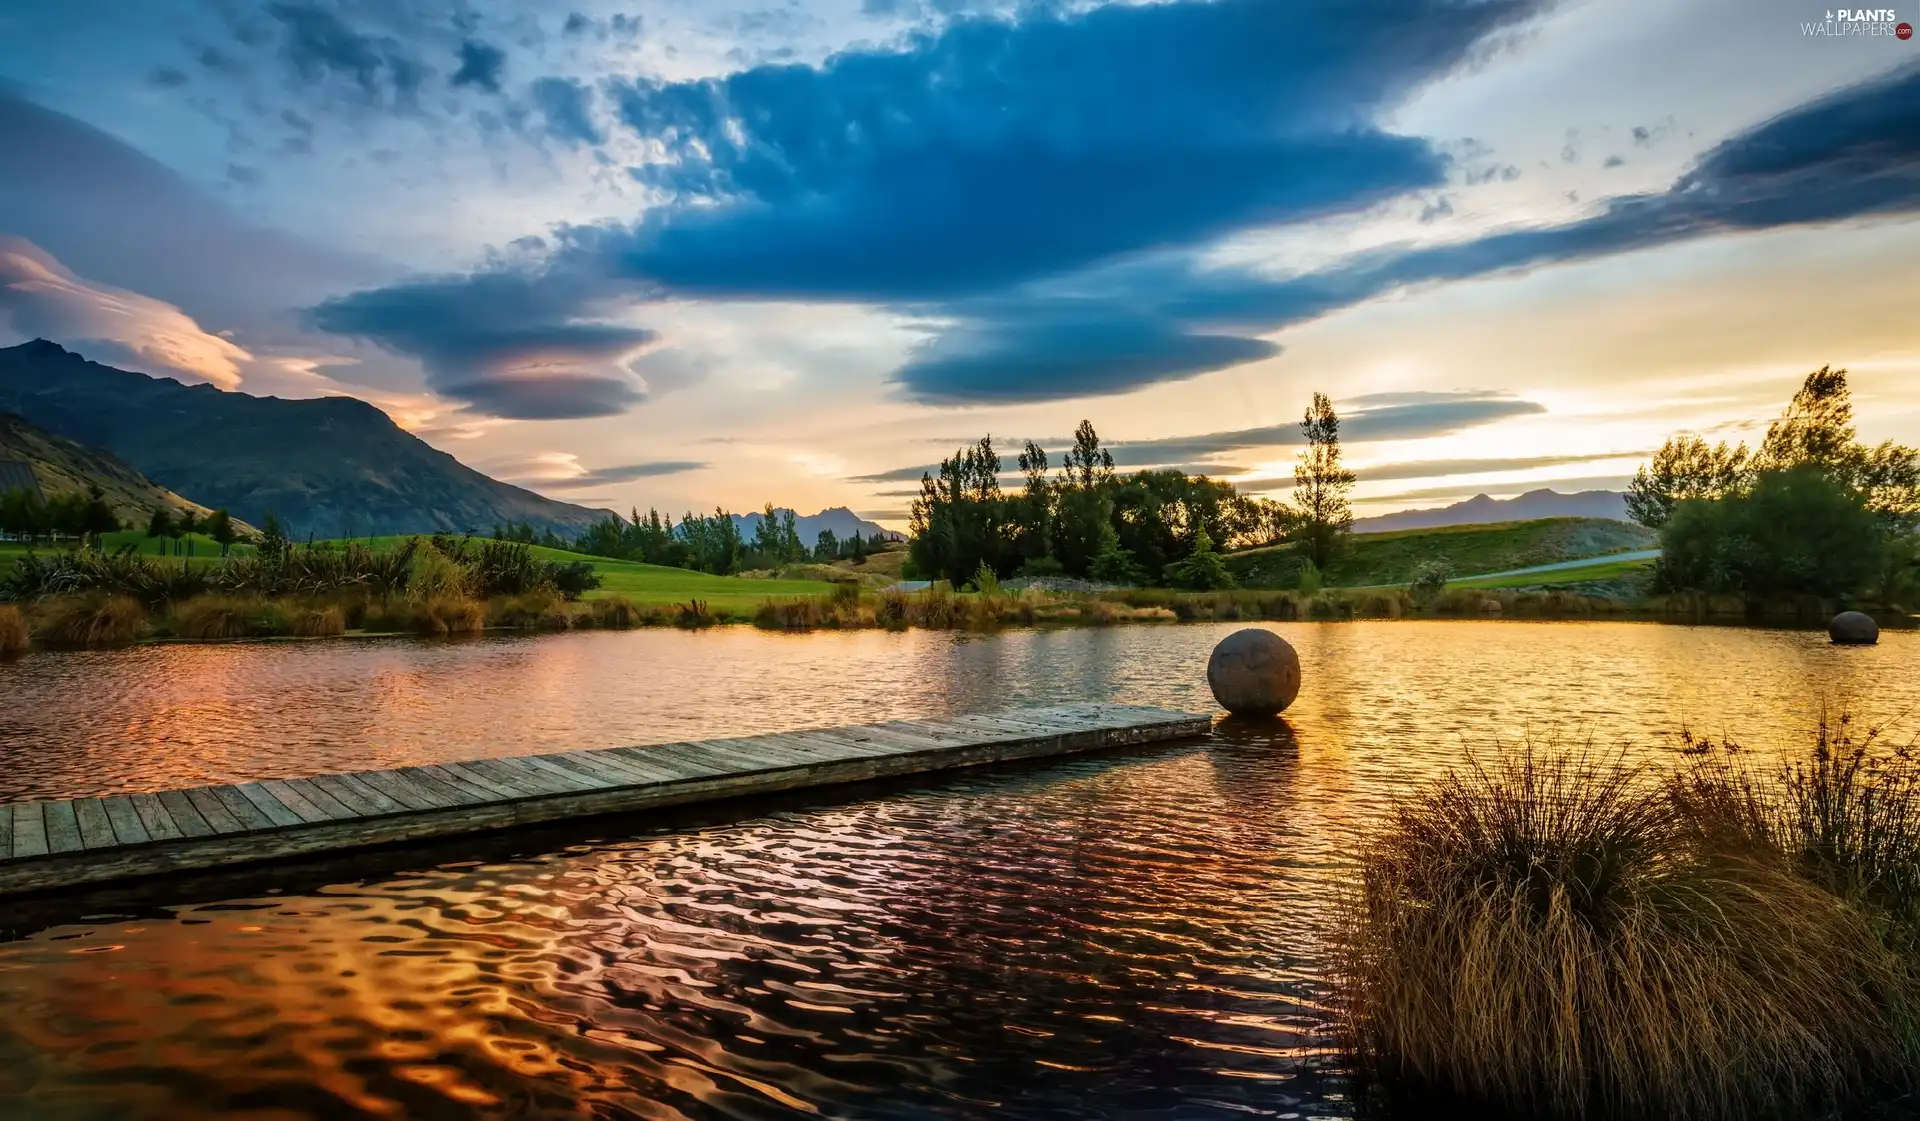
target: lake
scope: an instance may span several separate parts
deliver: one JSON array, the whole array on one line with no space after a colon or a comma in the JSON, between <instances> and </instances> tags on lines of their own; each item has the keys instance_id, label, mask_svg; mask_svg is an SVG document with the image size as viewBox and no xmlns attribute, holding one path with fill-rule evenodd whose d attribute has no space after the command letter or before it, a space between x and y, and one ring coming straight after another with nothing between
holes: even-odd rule
<instances>
[{"instance_id":1,"label":"lake","mask_svg":"<svg viewBox=\"0 0 1920 1121\"><path fill-rule=\"evenodd\" d=\"M1222 728L1201 741L647 817L627 817L0 910L0 1116L41 1118L1056 1118L1347 1117L1347 1086L1326 1033L1325 922L1360 836L1395 796L1479 750L1529 737L1661 755L1683 726L1768 750L1796 747L1824 706L1880 721L1920 708L1920 634L1889 632L1877 648L1834 648L1817 632L1616 623L1400 622L1271 625L1301 650L1306 685L1283 724ZM0 668L0 800L92 794L566 748L597 747L1101 698L1207 711L1205 653L1237 623L1001 633L594 632L453 642L357 640L34 654Z\"/></svg>"}]
</instances>

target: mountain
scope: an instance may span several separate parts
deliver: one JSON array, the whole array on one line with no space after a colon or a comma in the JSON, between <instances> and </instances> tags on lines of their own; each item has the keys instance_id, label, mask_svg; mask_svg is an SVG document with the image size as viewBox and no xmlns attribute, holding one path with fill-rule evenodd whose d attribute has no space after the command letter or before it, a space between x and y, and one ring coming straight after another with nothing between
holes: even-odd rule
<instances>
[{"instance_id":1,"label":"mountain","mask_svg":"<svg viewBox=\"0 0 1920 1121\"><path fill-rule=\"evenodd\" d=\"M135 529L145 524L154 509L164 507L174 512L190 511L198 518L210 510L158 485L110 453L43 431L16 415L0 411L0 463L26 463L45 499L86 492L89 484L98 485L122 522Z\"/></svg>"},{"instance_id":2,"label":"mountain","mask_svg":"<svg viewBox=\"0 0 1920 1121\"><path fill-rule=\"evenodd\" d=\"M1618 492L1599 490L1562 494L1544 487L1509 499L1494 499L1484 493L1446 507L1404 511L1356 520L1352 528L1357 534L1527 520L1552 517L1586 517L1625 521L1627 517L1624 495Z\"/></svg>"},{"instance_id":3,"label":"mountain","mask_svg":"<svg viewBox=\"0 0 1920 1121\"><path fill-rule=\"evenodd\" d=\"M130 372L92 362L44 339L0 350L0 409L18 414L34 426L84 445L105 449L163 487L257 525L273 510L294 536L351 536L443 530L487 532L495 523L514 521L574 533L607 513L547 498L490 478L401 429L382 410L352 397L289 399L262 397Z\"/></svg>"},{"instance_id":4,"label":"mountain","mask_svg":"<svg viewBox=\"0 0 1920 1121\"><path fill-rule=\"evenodd\" d=\"M815 544L821 530L831 530L839 540L844 541L855 535L870 537L877 533L891 539L898 539L900 534L858 517L847 507L836 507L823 510L814 515L796 516L796 529L802 543L810 547ZM751 540L763 516L759 512L732 515L744 539ZM779 516L794 512L785 508L775 507L775 514Z\"/></svg>"}]
</instances>

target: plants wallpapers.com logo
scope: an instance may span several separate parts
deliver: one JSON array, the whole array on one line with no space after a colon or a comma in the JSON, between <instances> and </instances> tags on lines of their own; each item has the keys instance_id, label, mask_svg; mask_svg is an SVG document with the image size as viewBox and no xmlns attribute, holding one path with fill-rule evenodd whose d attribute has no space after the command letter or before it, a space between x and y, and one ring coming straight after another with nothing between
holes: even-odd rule
<instances>
[{"instance_id":1,"label":"plants wallpapers.com logo","mask_svg":"<svg viewBox=\"0 0 1920 1121\"><path fill-rule=\"evenodd\" d=\"M1822 20L1801 22L1802 36L1830 38L1871 37L1893 37L1904 41L1912 38L1912 24L1900 20L1895 9L1827 9Z\"/></svg>"}]
</instances>

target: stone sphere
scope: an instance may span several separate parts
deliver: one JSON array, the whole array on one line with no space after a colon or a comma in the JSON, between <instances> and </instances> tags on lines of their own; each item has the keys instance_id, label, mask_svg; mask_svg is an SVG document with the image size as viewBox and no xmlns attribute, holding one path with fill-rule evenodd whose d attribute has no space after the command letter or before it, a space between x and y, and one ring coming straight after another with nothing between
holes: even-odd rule
<instances>
[{"instance_id":1,"label":"stone sphere","mask_svg":"<svg viewBox=\"0 0 1920 1121\"><path fill-rule=\"evenodd\" d=\"M1830 622L1829 631L1831 641L1836 644L1855 645L1869 645L1877 643L1879 632L1878 624L1870 615L1857 611L1846 611L1835 616Z\"/></svg>"},{"instance_id":2,"label":"stone sphere","mask_svg":"<svg viewBox=\"0 0 1920 1121\"><path fill-rule=\"evenodd\" d=\"M1297 653L1290 644L1269 630L1249 628L1234 632L1219 643L1210 656L1207 672L1208 681L1215 699L1232 714L1247 716L1272 716L1286 709L1296 699L1301 683L1301 668Z\"/></svg>"}]
</instances>

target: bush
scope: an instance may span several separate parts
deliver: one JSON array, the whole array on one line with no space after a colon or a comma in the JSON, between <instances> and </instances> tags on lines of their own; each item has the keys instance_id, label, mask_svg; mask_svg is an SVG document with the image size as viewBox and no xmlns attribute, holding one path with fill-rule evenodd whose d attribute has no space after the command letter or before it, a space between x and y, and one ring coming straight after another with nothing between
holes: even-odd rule
<instances>
[{"instance_id":1,"label":"bush","mask_svg":"<svg viewBox=\"0 0 1920 1121\"><path fill-rule=\"evenodd\" d=\"M1323 576L1319 567L1309 558L1302 558L1298 567L1297 589L1303 596L1312 597L1319 594L1323 586Z\"/></svg>"},{"instance_id":2,"label":"bush","mask_svg":"<svg viewBox=\"0 0 1920 1121\"><path fill-rule=\"evenodd\" d=\"M267 603L261 599L211 595L198 597L175 606L170 616L170 628L177 637L202 640L224 640L280 634L287 630L285 617L278 611L270 611Z\"/></svg>"},{"instance_id":3,"label":"bush","mask_svg":"<svg viewBox=\"0 0 1920 1121\"><path fill-rule=\"evenodd\" d=\"M1184 559L1167 565L1165 571L1168 582L1176 587L1193 590L1210 590L1234 587L1234 580L1218 553L1214 551L1213 544L1204 527L1197 527L1194 536L1193 552Z\"/></svg>"},{"instance_id":4,"label":"bush","mask_svg":"<svg viewBox=\"0 0 1920 1121\"><path fill-rule=\"evenodd\" d=\"M487 621L489 625L509 628L563 630L571 627L572 617L561 595L554 590L544 588L524 594L497 598L488 604Z\"/></svg>"},{"instance_id":5,"label":"bush","mask_svg":"<svg viewBox=\"0 0 1920 1121\"><path fill-rule=\"evenodd\" d=\"M592 626L607 629L628 629L656 621L653 615L631 600L623 597L613 596L590 601L587 618Z\"/></svg>"},{"instance_id":6,"label":"bush","mask_svg":"<svg viewBox=\"0 0 1920 1121\"><path fill-rule=\"evenodd\" d=\"M0 658L9 658L16 657L25 652L29 645L29 633L25 622L18 608L10 604L0 604Z\"/></svg>"},{"instance_id":7,"label":"bush","mask_svg":"<svg viewBox=\"0 0 1920 1121\"><path fill-rule=\"evenodd\" d=\"M420 601L449 598L464 598L469 594L470 584L466 570L439 549L421 549L414 554L407 589L409 595Z\"/></svg>"},{"instance_id":8,"label":"bush","mask_svg":"<svg viewBox=\"0 0 1920 1121\"><path fill-rule=\"evenodd\" d=\"M694 599L682 605L678 605L674 621L675 626L685 629L702 629L712 626L717 621L708 609L707 602Z\"/></svg>"},{"instance_id":9,"label":"bush","mask_svg":"<svg viewBox=\"0 0 1920 1121\"><path fill-rule=\"evenodd\" d=\"M876 616L880 625L892 629L904 628L909 625L909 598L906 593L894 588L887 588L880 593L876 608Z\"/></svg>"},{"instance_id":10,"label":"bush","mask_svg":"<svg viewBox=\"0 0 1920 1121\"><path fill-rule=\"evenodd\" d=\"M347 627L346 611L338 604L295 606L286 612L285 634L302 637L326 637L343 635Z\"/></svg>"},{"instance_id":11,"label":"bush","mask_svg":"<svg viewBox=\"0 0 1920 1121\"><path fill-rule=\"evenodd\" d=\"M1654 579L1657 590L1737 594L1751 601L1794 595L1846 598L1866 588L1882 574L1882 552L1887 541L1880 521L1859 494L1815 467L1759 473L1749 488L1718 499L1682 501L1661 530L1662 555L1656 563Z\"/></svg>"},{"instance_id":12,"label":"bush","mask_svg":"<svg viewBox=\"0 0 1920 1121\"><path fill-rule=\"evenodd\" d=\"M1450 575L1450 568L1444 560L1430 559L1417 565L1407 590L1415 604L1423 609L1437 601L1445 591Z\"/></svg>"},{"instance_id":13,"label":"bush","mask_svg":"<svg viewBox=\"0 0 1920 1121\"><path fill-rule=\"evenodd\" d=\"M563 563L549 562L547 582L567 600L576 600L589 591L602 587L602 578L592 563L583 560Z\"/></svg>"},{"instance_id":14,"label":"bush","mask_svg":"<svg viewBox=\"0 0 1920 1121\"><path fill-rule=\"evenodd\" d=\"M129 597L96 592L88 595L53 599L44 603L36 613L33 629L33 638L47 646L88 648L126 645L141 639L147 632L146 612L139 602Z\"/></svg>"},{"instance_id":15,"label":"bush","mask_svg":"<svg viewBox=\"0 0 1920 1121\"><path fill-rule=\"evenodd\" d=\"M1398 806L1389 827L1362 853L1363 884L1345 909L1339 947L1341 1008L1362 1068L1402 1092L1448 1094L1533 1116L1718 1118L1803 1116L1837 1104L1881 1074L1911 1069L1915 1056L1901 996L1904 970L1861 912L1747 847L1716 844L1665 786L1641 771L1581 755L1545 758L1527 749L1486 768L1477 762Z\"/></svg>"},{"instance_id":16,"label":"bush","mask_svg":"<svg viewBox=\"0 0 1920 1121\"><path fill-rule=\"evenodd\" d=\"M93 593L131 598L152 608L205 593L213 588L213 566L191 566L184 560L176 562L138 556L129 549L110 554L87 550L41 554L30 553L18 559L0 583L0 600L23 602L62 596L82 596Z\"/></svg>"},{"instance_id":17,"label":"bush","mask_svg":"<svg viewBox=\"0 0 1920 1121\"><path fill-rule=\"evenodd\" d=\"M415 600L407 619L408 629L421 634L439 636L477 633L483 630L486 623L486 605L472 599L448 595Z\"/></svg>"}]
</instances>

